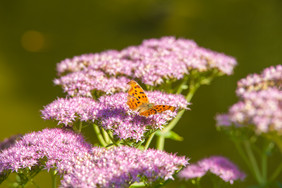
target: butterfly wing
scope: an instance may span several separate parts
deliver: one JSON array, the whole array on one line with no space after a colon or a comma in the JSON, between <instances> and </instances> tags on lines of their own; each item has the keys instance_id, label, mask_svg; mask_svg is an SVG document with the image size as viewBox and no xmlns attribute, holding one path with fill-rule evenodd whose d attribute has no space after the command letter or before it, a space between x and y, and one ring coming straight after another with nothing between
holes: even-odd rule
<instances>
[{"instance_id":1,"label":"butterfly wing","mask_svg":"<svg viewBox=\"0 0 282 188\"><path fill-rule=\"evenodd\" d=\"M128 95L127 105L128 105L131 110L136 110L141 104L140 100L137 98L131 95Z\"/></svg>"},{"instance_id":2,"label":"butterfly wing","mask_svg":"<svg viewBox=\"0 0 282 188\"><path fill-rule=\"evenodd\" d=\"M130 86L130 88L128 92L128 99L127 104L131 110L136 110L140 105L149 103L148 97L147 96L141 86L136 82L132 80L128 83Z\"/></svg>"},{"instance_id":3,"label":"butterfly wing","mask_svg":"<svg viewBox=\"0 0 282 188\"><path fill-rule=\"evenodd\" d=\"M162 113L163 111L170 110L173 112L175 111L175 107L167 105L156 105L154 106L150 109L140 113L139 115L147 117L154 114L158 113Z\"/></svg>"}]
</instances>

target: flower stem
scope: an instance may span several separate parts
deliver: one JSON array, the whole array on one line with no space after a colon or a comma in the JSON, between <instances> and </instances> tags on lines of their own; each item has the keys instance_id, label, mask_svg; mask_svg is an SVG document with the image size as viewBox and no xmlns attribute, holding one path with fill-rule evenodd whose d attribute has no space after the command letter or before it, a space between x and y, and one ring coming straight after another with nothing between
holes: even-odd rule
<instances>
[{"instance_id":1,"label":"flower stem","mask_svg":"<svg viewBox=\"0 0 282 188\"><path fill-rule=\"evenodd\" d=\"M232 140L239 154L242 158L248 167L251 171L253 173L254 173L251 166L249 161L248 158L244 152L244 151L240 145L239 142L233 139Z\"/></svg>"},{"instance_id":2,"label":"flower stem","mask_svg":"<svg viewBox=\"0 0 282 188\"><path fill-rule=\"evenodd\" d=\"M174 128L178 122L181 118L185 111L183 108L177 115L165 128L160 131L162 134L157 138L157 142L156 146L158 150L162 150L164 149L165 137L164 135ZM190 102L196 90L199 88L200 84L191 84L190 87L189 91L186 96L187 103L188 102Z\"/></svg>"},{"instance_id":3,"label":"flower stem","mask_svg":"<svg viewBox=\"0 0 282 188\"><path fill-rule=\"evenodd\" d=\"M78 132L81 133L82 127L82 121L80 121L79 126Z\"/></svg>"},{"instance_id":4,"label":"flower stem","mask_svg":"<svg viewBox=\"0 0 282 188\"><path fill-rule=\"evenodd\" d=\"M41 187L32 179L30 181L33 186L34 184L34 187L39 188Z\"/></svg>"},{"instance_id":5,"label":"flower stem","mask_svg":"<svg viewBox=\"0 0 282 188\"><path fill-rule=\"evenodd\" d=\"M178 88L176 92L176 94L178 94L182 93L183 89L187 83L188 79L188 76L184 77L184 78L182 82Z\"/></svg>"},{"instance_id":6,"label":"flower stem","mask_svg":"<svg viewBox=\"0 0 282 188\"><path fill-rule=\"evenodd\" d=\"M269 180L271 182L273 181L278 177L276 176L280 176L279 175L282 171L282 161L271 176Z\"/></svg>"},{"instance_id":7,"label":"flower stem","mask_svg":"<svg viewBox=\"0 0 282 188\"><path fill-rule=\"evenodd\" d=\"M119 146L119 142L116 142L114 139L113 134L109 131L107 131L108 135L110 139L114 145Z\"/></svg>"},{"instance_id":8,"label":"flower stem","mask_svg":"<svg viewBox=\"0 0 282 188\"><path fill-rule=\"evenodd\" d=\"M57 178L57 175L55 171L56 170L52 170L50 174L51 174L52 184L52 188L56 188L57 186L56 182Z\"/></svg>"},{"instance_id":9,"label":"flower stem","mask_svg":"<svg viewBox=\"0 0 282 188\"><path fill-rule=\"evenodd\" d=\"M163 150L164 149L165 137L161 135L160 135L157 140L156 146L158 150Z\"/></svg>"},{"instance_id":10,"label":"flower stem","mask_svg":"<svg viewBox=\"0 0 282 188\"><path fill-rule=\"evenodd\" d=\"M248 157L250 161L250 165L251 165L254 172L255 177L259 184L262 185L266 182L263 181L263 179L261 175L258 167L257 162L252 151L250 143L248 140L245 140L243 143Z\"/></svg>"},{"instance_id":11,"label":"flower stem","mask_svg":"<svg viewBox=\"0 0 282 188\"><path fill-rule=\"evenodd\" d=\"M145 150L147 150L156 132L153 132L150 136L146 142L144 149Z\"/></svg>"},{"instance_id":12,"label":"flower stem","mask_svg":"<svg viewBox=\"0 0 282 188\"><path fill-rule=\"evenodd\" d=\"M98 126L98 124L97 126L94 122L93 127L93 128L101 145L104 147L108 144L105 142L103 137Z\"/></svg>"},{"instance_id":13,"label":"flower stem","mask_svg":"<svg viewBox=\"0 0 282 188\"><path fill-rule=\"evenodd\" d=\"M262 155L262 162L261 160L262 164L262 174L263 182L266 182L267 180L267 156L266 152L263 152Z\"/></svg>"}]
</instances>

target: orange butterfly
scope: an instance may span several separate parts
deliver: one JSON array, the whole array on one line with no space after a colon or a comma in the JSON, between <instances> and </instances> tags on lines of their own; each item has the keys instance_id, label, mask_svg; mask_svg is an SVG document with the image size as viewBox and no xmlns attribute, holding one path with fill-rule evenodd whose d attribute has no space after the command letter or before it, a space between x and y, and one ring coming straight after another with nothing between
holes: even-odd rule
<instances>
[{"instance_id":1,"label":"orange butterfly","mask_svg":"<svg viewBox=\"0 0 282 188\"><path fill-rule=\"evenodd\" d=\"M137 111L139 114L139 115L147 117L153 114L160 113L167 110L171 110L173 112L175 109L175 107L167 105L154 105L154 104L149 102L148 98L145 93L144 91L138 83L133 80L127 83L130 85L130 88L128 92L128 99L127 104L131 110Z\"/></svg>"}]
</instances>

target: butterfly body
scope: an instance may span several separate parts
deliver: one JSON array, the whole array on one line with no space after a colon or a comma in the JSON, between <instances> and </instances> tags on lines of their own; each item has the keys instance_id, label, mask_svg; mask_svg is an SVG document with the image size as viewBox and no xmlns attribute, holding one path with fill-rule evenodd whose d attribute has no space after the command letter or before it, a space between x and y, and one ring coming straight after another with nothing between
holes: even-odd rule
<instances>
[{"instance_id":1,"label":"butterfly body","mask_svg":"<svg viewBox=\"0 0 282 188\"><path fill-rule=\"evenodd\" d=\"M132 80L128 83L130 86L130 88L128 92L128 99L127 104L131 110L136 111L140 114L139 115L147 117L154 114L161 113L164 111L169 110L174 111L175 109L175 107L167 105L154 105L154 104L149 102L148 98L143 89L138 84L138 83Z\"/></svg>"}]
</instances>

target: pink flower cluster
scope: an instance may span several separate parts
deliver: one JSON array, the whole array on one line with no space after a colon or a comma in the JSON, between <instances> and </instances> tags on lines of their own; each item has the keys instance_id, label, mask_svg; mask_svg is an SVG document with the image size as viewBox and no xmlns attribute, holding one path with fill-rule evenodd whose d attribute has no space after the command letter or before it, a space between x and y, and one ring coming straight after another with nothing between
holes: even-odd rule
<instances>
[{"instance_id":1,"label":"pink flower cluster","mask_svg":"<svg viewBox=\"0 0 282 188\"><path fill-rule=\"evenodd\" d=\"M242 96L243 94L247 92L264 90L270 88L276 88L281 89L282 87L282 65L277 65L276 67L272 66L263 70L261 74L251 74L247 76L247 77L240 80L237 84L237 88L236 92L238 96Z\"/></svg>"},{"instance_id":2,"label":"pink flower cluster","mask_svg":"<svg viewBox=\"0 0 282 188\"><path fill-rule=\"evenodd\" d=\"M274 131L281 135L282 135L282 91L275 88L268 88L270 89L254 92L247 92L242 95L242 100L232 106L227 114L219 115L217 117L217 125L229 126L234 123L236 126L253 125L255 126L255 130L258 134L263 133Z\"/></svg>"},{"instance_id":3,"label":"pink flower cluster","mask_svg":"<svg viewBox=\"0 0 282 188\"><path fill-rule=\"evenodd\" d=\"M282 133L282 93L281 89L282 83L282 65L278 65L275 67L270 67L265 69L260 75L256 74L250 75L243 79L238 82L238 87L236 91L237 95L241 98L239 102L230 107L228 114L219 115L216 117L217 121L217 125L222 126L229 126L233 124L236 126L243 126L252 125L257 133L277 132L280 136Z\"/></svg>"},{"instance_id":4,"label":"pink flower cluster","mask_svg":"<svg viewBox=\"0 0 282 188\"><path fill-rule=\"evenodd\" d=\"M164 37L160 39L151 39L143 41L142 45L128 47L120 51L110 50L104 52L92 54L87 54L64 60L57 65L57 70L60 77L54 80L55 84L62 86L65 92L72 96L91 96L91 91L99 91L107 93L117 92L126 90L126 83L131 79L141 80L144 84L156 86L162 83L166 80L173 79L181 79L192 70L203 72L210 71L215 69L224 74L231 75L236 62L234 58L200 47L193 41L185 39L177 39L173 37Z\"/></svg>"},{"instance_id":5,"label":"pink flower cluster","mask_svg":"<svg viewBox=\"0 0 282 188\"><path fill-rule=\"evenodd\" d=\"M178 157L162 151L150 149L145 151L142 151L135 148L121 146L123 147L116 147L108 149L102 148L93 148L92 152L75 160L77 164L73 166L69 165L66 166L72 173L67 173L62 181L62 185L65 187L129 187L132 183L145 181L146 185L161 179L163 180L173 179L173 174L187 164L187 159L184 157Z\"/></svg>"},{"instance_id":6,"label":"pink flower cluster","mask_svg":"<svg viewBox=\"0 0 282 188\"><path fill-rule=\"evenodd\" d=\"M20 134L16 134L18 135L14 135L10 137L5 139L1 142L0 143L0 151L10 147L11 146L15 144L17 140L21 138L22 135Z\"/></svg>"},{"instance_id":7,"label":"pink flower cluster","mask_svg":"<svg viewBox=\"0 0 282 188\"><path fill-rule=\"evenodd\" d=\"M172 175L186 165L188 160L184 157L180 157L161 151L151 149L143 151L133 148L123 146L106 149L104 148L93 147L89 144L85 142L83 137L70 130L56 129L44 129L43 131L35 132L24 135L16 144L7 149L3 150L0 154L0 174L8 170L17 171L20 169L29 168L36 166L41 166L48 170L53 169L57 170L63 177L61 182L63 187L127 187L135 182L144 182L148 184L160 179L164 180L173 179ZM39 163L42 160L47 163Z\"/></svg>"},{"instance_id":8,"label":"pink flower cluster","mask_svg":"<svg viewBox=\"0 0 282 188\"><path fill-rule=\"evenodd\" d=\"M18 141L12 146L5 150L0 153L0 173L4 170L18 171L18 169L22 169L27 168L31 169L32 166L40 165L39 159L47 158L46 167L44 168L48 169L52 168L59 163L64 159L75 157L80 154L87 153L91 149L91 145L85 142L83 136L73 133L73 131L60 129L44 129L43 131L35 132L30 133L25 135Z\"/></svg>"},{"instance_id":9,"label":"pink flower cluster","mask_svg":"<svg viewBox=\"0 0 282 188\"><path fill-rule=\"evenodd\" d=\"M227 159L221 156L211 156L213 157L206 158L202 160L197 162L196 164L192 164L183 169L178 175L179 178L187 180L195 178L200 178L204 176L207 172L210 172L218 176L223 180L232 184L236 180L242 180L244 179L246 175L238 169L236 165L231 162Z\"/></svg>"},{"instance_id":10,"label":"pink flower cluster","mask_svg":"<svg viewBox=\"0 0 282 188\"><path fill-rule=\"evenodd\" d=\"M160 114L153 115L147 118L139 115L135 112L132 112L126 104L127 98L127 93L117 93L112 95L106 95L99 98L99 102L89 98L78 97L70 98L60 98L45 107L42 111L42 115L43 119L53 119L66 126L71 126L76 121L83 121L89 123L95 123L102 127L106 130L110 130L121 139L134 139L137 141L142 140L144 134L148 128L153 129L161 129L163 125L177 115L177 112L166 111ZM160 105L169 105L174 106L178 109L187 109L188 104L186 100L182 95L168 94L157 91L153 92L146 92L151 102Z\"/></svg>"},{"instance_id":11,"label":"pink flower cluster","mask_svg":"<svg viewBox=\"0 0 282 188\"><path fill-rule=\"evenodd\" d=\"M88 121L91 119L95 119L99 103L92 99L92 98L79 97L76 97L72 98L59 98L43 108L45 109L41 111L43 119L53 119L59 122L57 123L60 124L64 124L65 126L70 125L74 124L72 123L78 120L83 121Z\"/></svg>"}]
</instances>

